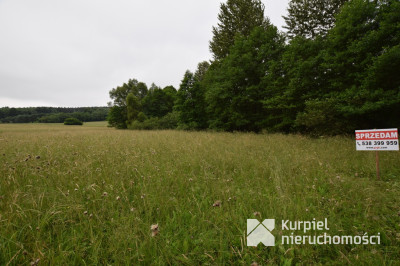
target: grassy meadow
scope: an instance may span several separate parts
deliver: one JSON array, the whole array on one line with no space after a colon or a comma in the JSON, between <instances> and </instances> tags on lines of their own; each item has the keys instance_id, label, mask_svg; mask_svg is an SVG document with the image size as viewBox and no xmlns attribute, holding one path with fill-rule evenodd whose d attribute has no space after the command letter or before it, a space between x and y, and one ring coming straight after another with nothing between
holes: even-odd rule
<instances>
[{"instance_id":1,"label":"grassy meadow","mask_svg":"<svg viewBox=\"0 0 400 266\"><path fill-rule=\"evenodd\" d=\"M84 127L44 124L0 124L0 265L52 265L91 264L124 265L141 264L167 265L228 264L249 265L255 262L260 265L273 264L342 264L400 265L400 152L380 152L381 182L375 179L375 153L355 151L355 142L351 138L339 137L314 139L298 135L169 131L132 131L107 128L104 123L85 123ZM380 232L381 245L283 245L278 240L275 247L246 247L246 219L262 220L270 218L278 221L274 231L276 239L283 233L280 226L280 220L328 220L331 235L375 235ZM160 229L154 233L149 228L156 223Z\"/></svg>"}]
</instances>

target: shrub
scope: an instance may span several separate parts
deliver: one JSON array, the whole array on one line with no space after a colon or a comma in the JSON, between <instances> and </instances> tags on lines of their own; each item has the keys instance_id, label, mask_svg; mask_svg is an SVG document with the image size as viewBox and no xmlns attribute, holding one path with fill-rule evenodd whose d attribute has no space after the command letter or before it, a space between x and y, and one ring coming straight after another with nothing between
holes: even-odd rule
<instances>
[{"instance_id":1,"label":"shrub","mask_svg":"<svg viewBox=\"0 0 400 266\"><path fill-rule=\"evenodd\" d=\"M83 125L83 122L76 118L75 118L69 117L71 118L66 118L64 121L64 125Z\"/></svg>"},{"instance_id":2,"label":"shrub","mask_svg":"<svg viewBox=\"0 0 400 266\"><path fill-rule=\"evenodd\" d=\"M138 120L133 121L128 127L129 129L144 130L152 130L169 129L173 129L177 128L178 122L178 114L175 112L171 112L166 115L160 118L156 117L153 117L146 119L144 114L143 113L139 113L138 118ZM143 119L144 119L143 121L139 121Z\"/></svg>"}]
</instances>

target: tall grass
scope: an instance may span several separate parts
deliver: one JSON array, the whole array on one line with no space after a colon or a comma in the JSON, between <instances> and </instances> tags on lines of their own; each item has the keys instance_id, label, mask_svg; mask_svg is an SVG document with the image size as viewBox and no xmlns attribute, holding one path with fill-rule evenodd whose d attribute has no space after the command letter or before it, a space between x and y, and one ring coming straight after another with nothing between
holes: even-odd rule
<instances>
[{"instance_id":1,"label":"tall grass","mask_svg":"<svg viewBox=\"0 0 400 266\"><path fill-rule=\"evenodd\" d=\"M0 264L155 264L159 265L176 264L190 265L197 264L295 264L398 264L400 259L400 158L398 152L381 152L381 181L376 181L374 153L356 152L353 139L341 137L313 139L298 135L191 132L173 131L121 131L103 127L72 127L40 125L0 125ZM265 219L274 217L278 222L274 233L277 237L283 233L279 224L282 219L297 220L328 219L331 235L381 234L381 245L283 245L278 241L274 248L260 245L256 248L246 246L246 220L251 218ZM150 228L154 223L159 225L159 235L152 236Z\"/></svg>"}]
</instances>

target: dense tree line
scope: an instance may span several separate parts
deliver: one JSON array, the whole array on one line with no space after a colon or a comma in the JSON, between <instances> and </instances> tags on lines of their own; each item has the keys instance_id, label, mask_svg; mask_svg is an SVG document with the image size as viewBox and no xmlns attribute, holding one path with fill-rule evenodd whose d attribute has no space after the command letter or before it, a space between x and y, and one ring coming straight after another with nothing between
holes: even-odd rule
<instances>
[{"instance_id":1,"label":"dense tree line","mask_svg":"<svg viewBox=\"0 0 400 266\"><path fill-rule=\"evenodd\" d=\"M5 123L30 123L34 122L49 123L63 123L66 118L75 118L85 122L92 121L105 121L107 117L109 108L107 107L81 107L77 108L47 107L38 107L18 108L14 108L4 107L0 109L0 122Z\"/></svg>"},{"instance_id":2,"label":"dense tree line","mask_svg":"<svg viewBox=\"0 0 400 266\"><path fill-rule=\"evenodd\" d=\"M154 84L152 84L149 89L146 84L135 79L130 79L128 82L111 90L110 93L110 97L113 101L109 103L111 108L108 117L108 121L111 126L122 129L127 128L147 129L164 128L175 128L177 125L177 119L172 119L177 116L173 113L173 109L177 93L176 89L172 86L168 86L162 89ZM165 124L164 120L170 119L173 124L170 126L160 126Z\"/></svg>"},{"instance_id":3,"label":"dense tree line","mask_svg":"<svg viewBox=\"0 0 400 266\"><path fill-rule=\"evenodd\" d=\"M186 71L177 92L173 87L159 88L153 84L149 90L144 83L133 80L111 91L110 95L113 100L109 118L110 124L120 128L164 128L202 129L210 129L230 131L262 131L297 132L317 134L340 134L363 128L400 127L400 41L400 2L396 0L351 0L291 0L288 9L289 14L285 17L287 33L279 32L264 15L264 6L260 0L229 0L221 5L218 25L213 28L213 38L210 42L210 50L213 54L212 62L201 62L195 72Z\"/></svg>"}]
</instances>

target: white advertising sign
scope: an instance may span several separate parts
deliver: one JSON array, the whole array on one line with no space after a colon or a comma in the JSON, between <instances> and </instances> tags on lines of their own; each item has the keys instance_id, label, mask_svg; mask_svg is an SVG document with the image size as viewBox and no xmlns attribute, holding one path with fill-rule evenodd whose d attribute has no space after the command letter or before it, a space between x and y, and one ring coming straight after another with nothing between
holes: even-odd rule
<instances>
[{"instance_id":1,"label":"white advertising sign","mask_svg":"<svg viewBox=\"0 0 400 266\"><path fill-rule=\"evenodd\" d=\"M355 130L356 138L356 150L365 151L390 151L399 150L398 129L376 129L372 130Z\"/></svg>"}]
</instances>

